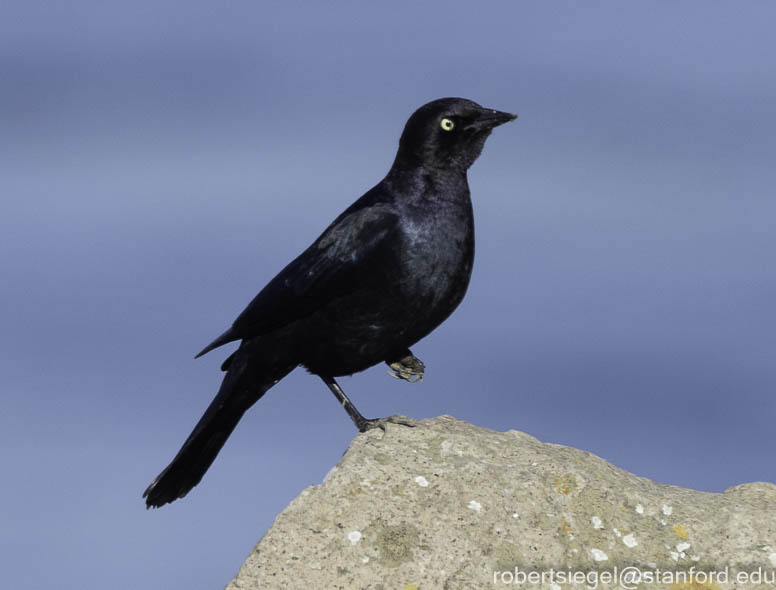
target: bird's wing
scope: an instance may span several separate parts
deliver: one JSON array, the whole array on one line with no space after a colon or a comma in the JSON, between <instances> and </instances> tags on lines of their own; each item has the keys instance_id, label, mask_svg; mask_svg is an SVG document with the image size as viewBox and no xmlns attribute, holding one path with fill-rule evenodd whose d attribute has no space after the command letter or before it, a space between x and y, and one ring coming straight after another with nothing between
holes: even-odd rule
<instances>
[{"instance_id":1,"label":"bird's wing","mask_svg":"<svg viewBox=\"0 0 776 590\"><path fill-rule=\"evenodd\" d=\"M392 250L390 244L398 226L398 216L388 203L373 203L363 207L357 202L334 221L312 245L288 265L262 289L235 321L232 327L206 347L197 357L225 343L267 333L313 312L333 300L353 292L364 286L383 264L388 263Z\"/></svg>"}]
</instances>

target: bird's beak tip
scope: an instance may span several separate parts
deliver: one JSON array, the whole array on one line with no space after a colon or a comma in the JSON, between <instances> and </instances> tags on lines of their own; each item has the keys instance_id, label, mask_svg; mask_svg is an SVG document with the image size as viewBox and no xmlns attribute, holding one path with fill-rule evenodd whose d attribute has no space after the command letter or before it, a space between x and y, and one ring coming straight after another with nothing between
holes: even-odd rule
<instances>
[{"instance_id":1,"label":"bird's beak tip","mask_svg":"<svg viewBox=\"0 0 776 590\"><path fill-rule=\"evenodd\" d=\"M509 122L514 120L518 118L518 114L511 113L507 112L502 112L494 110L493 109L492 114L498 116L502 116L505 120L505 122Z\"/></svg>"},{"instance_id":2,"label":"bird's beak tip","mask_svg":"<svg viewBox=\"0 0 776 590\"><path fill-rule=\"evenodd\" d=\"M518 118L518 114L509 113L491 109L483 115L482 120L487 123L491 127L495 127L512 121Z\"/></svg>"}]
</instances>

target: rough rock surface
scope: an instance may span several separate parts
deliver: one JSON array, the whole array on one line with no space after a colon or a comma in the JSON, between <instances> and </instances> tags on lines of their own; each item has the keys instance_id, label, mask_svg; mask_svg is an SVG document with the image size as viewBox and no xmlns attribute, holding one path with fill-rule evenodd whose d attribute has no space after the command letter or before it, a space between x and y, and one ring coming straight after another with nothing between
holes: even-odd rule
<instances>
[{"instance_id":1,"label":"rough rock surface","mask_svg":"<svg viewBox=\"0 0 776 590\"><path fill-rule=\"evenodd\" d=\"M277 518L227 589L279 589L464 590L505 587L560 589L593 587L683 589L776 588L776 485L769 483L742 484L717 494L658 484L620 469L593 454L560 445L544 443L517 431L499 433L445 416L415 423L415 428L389 424L385 432L378 429L357 436L342 459L321 484L305 489Z\"/></svg>"}]
</instances>

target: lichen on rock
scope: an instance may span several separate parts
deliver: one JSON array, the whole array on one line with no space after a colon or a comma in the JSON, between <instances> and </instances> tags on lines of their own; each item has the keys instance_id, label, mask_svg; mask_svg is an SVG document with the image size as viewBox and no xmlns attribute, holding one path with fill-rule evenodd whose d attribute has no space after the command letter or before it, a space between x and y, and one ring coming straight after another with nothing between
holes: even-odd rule
<instances>
[{"instance_id":1,"label":"lichen on rock","mask_svg":"<svg viewBox=\"0 0 776 590\"><path fill-rule=\"evenodd\" d=\"M641 583L637 588L764 588L772 586L735 583L735 572L760 572L776 577L776 485L762 482L738 485L718 494L658 484L620 469L590 453L541 441L517 431L499 433L445 416L415 423L415 428L391 424L359 435L323 483L306 489L279 516L247 560L227 590L318 588L369 589L467 590L503 587L515 572L558 570L600 573L631 567L639 571L707 572L729 569L730 582L704 581L698 574L677 583ZM610 584L600 581L597 588L623 588L617 580ZM524 590L554 585L521 583ZM564 590L585 585L555 584Z\"/></svg>"}]
</instances>

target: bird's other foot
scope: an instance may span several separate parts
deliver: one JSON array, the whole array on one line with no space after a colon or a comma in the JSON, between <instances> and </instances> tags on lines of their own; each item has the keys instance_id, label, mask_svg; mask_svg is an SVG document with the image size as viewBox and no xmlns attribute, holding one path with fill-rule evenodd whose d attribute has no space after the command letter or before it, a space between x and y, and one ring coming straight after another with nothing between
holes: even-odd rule
<instances>
[{"instance_id":1,"label":"bird's other foot","mask_svg":"<svg viewBox=\"0 0 776 590\"><path fill-rule=\"evenodd\" d=\"M408 427L415 427L410 418L400 415L389 416L389 417L374 419L368 419L364 418L357 423L358 430L363 433L373 429L378 428L385 431L387 424L396 424Z\"/></svg>"},{"instance_id":2,"label":"bird's other foot","mask_svg":"<svg viewBox=\"0 0 776 590\"><path fill-rule=\"evenodd\" d=\"M423 362L411 353L395 361L387 361L386 364L388 364L391 370L387 371L389 375L397 379L405 380L411 383L419 382L423 380L425 366Z\"/></svg>"}]
</instances>

